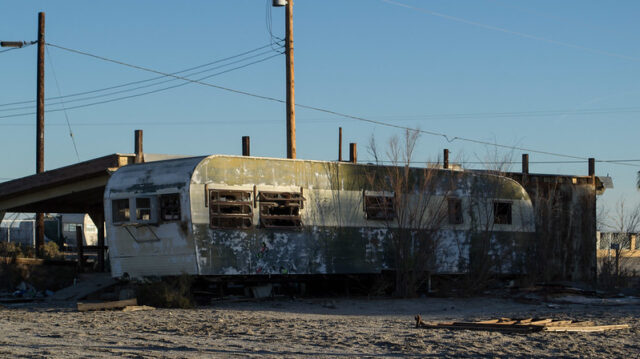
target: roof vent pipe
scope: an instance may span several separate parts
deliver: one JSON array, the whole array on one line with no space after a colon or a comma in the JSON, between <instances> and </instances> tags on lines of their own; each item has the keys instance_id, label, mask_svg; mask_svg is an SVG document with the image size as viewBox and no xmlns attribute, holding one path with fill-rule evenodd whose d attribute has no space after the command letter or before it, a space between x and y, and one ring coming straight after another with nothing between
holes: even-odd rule
<instances>
[{"instance_id":1,"label":"roof vent pipe","mask_svg":"<svg viewBox=\"0 0 640 359\"><path fill-rule=\"evenodd\" d=\"M135 159L134 163L143 163L144 161L143 144L143 131L141 130L135 130Z\"/></svg>"}]
</instances>

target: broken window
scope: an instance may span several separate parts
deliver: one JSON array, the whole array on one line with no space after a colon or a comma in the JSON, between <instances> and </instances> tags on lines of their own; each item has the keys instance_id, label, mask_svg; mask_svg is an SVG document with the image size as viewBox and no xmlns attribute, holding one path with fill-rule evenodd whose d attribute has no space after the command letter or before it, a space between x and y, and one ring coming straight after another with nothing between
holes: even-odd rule
<instances>
[{"instance_id":1,"label":"broken window","mask_svg":"<svg viewBox=\"0 0 640 359\"><path fill-rule=\"evenodd\" d=\"M395 216L395 212L394 197L392 194L374 195L370 195L365 193L364 198L364 207L367 219L372 220L392 220Z\"/></svg>"},{"instance_id":2,"label":"broken window","mask_svg":"<svg viewBox=\"0 0 640 359\"><path fill-rule=\"evenodd\" d=\"M136 219L142 221L147 221L151 220L151 199L149 198L136 198Z\"/></svg>"},{"instance_id":3,"label":"broken window","mask_svg":"<svg viewBox=\"0 0 640 359\"><path fill-rule=\"evenodd\" d=\"M304 199L301 193L289 192L259 192L260 210L260 224L266 228L299 228L302 226L300 210L302 209Z\"/></svg>"},{"instance_id":4,"label":"broken window","mask_svg":"<svg viewBox=\"0 0 640 359\"><path fill-rule=\"evenodd\" d=\"M251 227L253 216L253 209L251 199L251 192L247 191L227 190L210 190L209 194L210 224L211 228L233 228L242 229Z\"/></svg>"},{"instance_id":5,"label":"broken window","mask_svg":"<svg viewBox=\"0 0 640 359\"><path fill-rule=\"evenodd\" d=\"M180 220L181 215L180 206L180 197L178 193L172 194L164 194L160 196L160 205L161 221L169 221Z\"/></svg>"},{"instance_id":6,"label":"broken window","mask_svg":"<svg viewBox=\"0 0 640 359\"><path fill-rule=\"evenodd\" d=\"M129 200L127 199L112 200L112 214L113 222L115 223L129 221L130 217Z\"/></svg>"},{"instance_id":7,"label":"broken window","mask_svg":"<svg viewBox=\"0 0 640 359\"><path fill-rule=\"evenodd\" d=\"M449 224L462 224L463 222L462 200L459 198L448 198L448 220Z\"/></svg>"},{"instance_id":8,"label":"broken window","mask_svg":"<svg viewBox=\"0 0 640 359\"><path fill-rule=\"evenodd\" d=\"M503 202L496 201L494 204L494 224L512 224L512 204L508 202Z\"/></svg>"}]
</instances>

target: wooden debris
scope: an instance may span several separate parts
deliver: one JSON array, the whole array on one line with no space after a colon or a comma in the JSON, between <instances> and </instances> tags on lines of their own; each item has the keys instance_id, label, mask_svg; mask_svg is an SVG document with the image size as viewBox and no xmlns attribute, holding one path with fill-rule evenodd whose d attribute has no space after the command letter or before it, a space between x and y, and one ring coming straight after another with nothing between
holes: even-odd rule
<instances>
[{"instance_id":1,"label":"wooden debris","mask_svg":"<svg viewBox=\"0 0 640 359\"><path fill-rule=\"evenodd\" d=\"M143 305L141 306L134 305L136 306L128 306L124 307L122 311L125 312L143 311L150 310L155 310L155 307Z\"/></svg>"},{"instance_id":2,"label":"wooden debris","mask_svg":"<svg viewBox=\"0 0 640 359\"><path fill-rule=\"evenodd\" d=\"M551 332L599 332L611 330L617 330L630 328L628 324L612 325L594 325L594 323L589 321L579 322L574 322L570 320L536 319L531 318L523 319L516 319L504 318L473 322L451 322L429 323L423 321L420 315L416 315L416 328L440 329L461 330L479 330L509 332L520 333L527 333L544 331Z\"/></svg>"},{"instance_id":3,"label":"wooden debris","mask_svg":"<svg viewBox=\"0 0 640 359\"><path fill-rule=\"evenodd\" d=\"M82 312L85 311L99 310L110 309L115 309L124 308L128 306L137 306L137 298L122 300L118 301L102 302L91 302L85 303L77 302L77 310Z\"/></svg>"}]
</instances>

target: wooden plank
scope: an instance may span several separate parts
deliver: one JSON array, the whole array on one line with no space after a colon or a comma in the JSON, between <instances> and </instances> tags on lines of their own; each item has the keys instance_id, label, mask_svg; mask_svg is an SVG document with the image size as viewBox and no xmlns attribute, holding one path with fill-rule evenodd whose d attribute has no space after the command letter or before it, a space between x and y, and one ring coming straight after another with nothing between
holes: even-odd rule
<instances>
[{"instance_id":1,"label":"wooden plank","mask_svg":"<svg viewBox=\"0 0 640 359\"><path fill-rule=\"evenodd\" d=\"M89 303L85 303L77 302L77 310L82 312L85 311L97 310L110 309L124 308L128 306L137 306L137 298L124 300L107 302Z\"/></svg>"},{"instance_id":2,"label":"wooden plank","mask_svg":"<svg viewBox=\"0 0 640 359\"><path fill-rule=\"evenodd\" d=\"M542 320L533 321L528 324L532 325L545 325L552 322L554 320L550 319L540 319Z\"/></svg>"},{"instance_id":3,"label":"wooden plank","mask_svg":"<svg viewBox=\"0 0 640 359\"><path fill-rule=\"evenodd\" d=\"M620 324L618 325L611 325L589 326L556 326L544 327L543 331L554 332L600 332L612 330L618 330L627 329L631 327L627 324Z\"/></svg>"},{"instance_id":4,"label":"wooden plank","mask_svg":"<svg viewBox=\"0 0 640 359\"><path fill-rule=\"evenodd\" d=\"M143 311L150 310L155 310L155 307L147 306L145 305L139 306L135 305L137 306L128 306L124 307L122 311L125 312Z\"/></svg>"}]
</instances>

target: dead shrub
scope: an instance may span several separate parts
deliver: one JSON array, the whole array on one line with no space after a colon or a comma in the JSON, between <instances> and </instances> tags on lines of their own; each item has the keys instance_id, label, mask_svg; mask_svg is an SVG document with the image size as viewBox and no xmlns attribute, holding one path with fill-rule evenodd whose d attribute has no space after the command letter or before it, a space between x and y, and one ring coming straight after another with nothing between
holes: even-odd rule
<instances>
[{"instance_id":1,"label":"dead shrub","mask_svg":"<svg viewBox=\"0 0 640 359\"><path fill-rule=\"evenodd\" d=\"M159 281L150 283L141 284L137 290L137 295L138 301L142 304L156 307L171 308L181 308L186 309L194 307L194 302L191 293L191 288L193 281L191 276L185 274L177 277L166 277Z\"/></svg>"},{"instance_id":2,"label":"dead shrub","mask_svg":"<svg viewBox=\"0 0 640 359\"><path fill-rule=\"evenodd\" d=\"M59 260L64 258L64 257L60 251L58 246L55 242L52 241L45 243L42 248L42 259Z\"/></svg>"}]
</instances>

